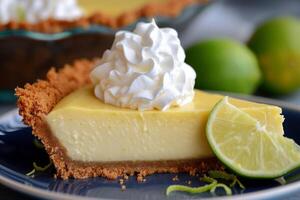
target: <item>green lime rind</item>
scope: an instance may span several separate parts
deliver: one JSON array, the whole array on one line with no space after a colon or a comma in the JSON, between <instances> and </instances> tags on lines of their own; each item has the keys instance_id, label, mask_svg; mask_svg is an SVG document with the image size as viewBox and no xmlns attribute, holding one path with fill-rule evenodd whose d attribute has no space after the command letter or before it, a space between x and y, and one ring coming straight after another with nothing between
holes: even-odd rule
<instances>
[{"instance_id":1,"label":"green lime rind","mask_svg":"<svg viewBox=\"0 0 300 200\"><path fill-rule=\"evenodd\" d=\"M223 188L227 196L228 195L232 195L232 190L226 185L222 183L217 183L219 184L214 185L210 191L212 192L210 193L215 193L215 191L219 186L219 188Z\"/></svg>"},{"instance_id":2,"label":"green lime rind","mask_svg":"<svg viewBox=\"0 0 300 200\"><path fill-rule=\"evenodd\" d=\"M34 146L38 148L39 149L44 149L45 148L43 144L37 139L35 138L33 141Z\"/></svg>"},{"instance_id":3,"label":"green lime rind","mask_svg":"<svg viewBox=\"0 0 300 200\"><path fill-rule=\"evenodd\" d=\"M32 169L32 170L24 175L29 176L33 176L35 174L36 170L34 169Z\"/></svg>"},{"instance_id":4,"label":"green lime rind","mask_svg":"<svg viewBox=\"0 0 300 200\"><path fill-rule=\"evenodd\" d=\"M272 179L280 177L297 169L300 167L300 158L298 163L296 163L296 162L289 165L287 163L286 167L280 170L272 171L268 170L262 171L251 171L244 168L235 163L230 161L230 159L225 156L219 148L217 148L217 144L215 144L211 128L212 128L212 124L217 113L222 105L227 102L228 97L225 97L217 103L212 110L208 118L208 120L206 128L206 134L208 141L209 144L213 152L220 161L227 167L235 173L243 177L259 179ZM269 137L275 141L279 140L277 144L281 144L281 142L285 142L284 145L289 145L294 148L298 151L299 149L299 158L300 156L300 148L293 140L279 136L273 135ZM232 104L232 109L237 109L238 112L243 112L243 114L246 117L252 118L249 114L245 113L234 106Z\"/></svg>"},{"instance_id":5,"label":"green lime rind","mask_svg":"<svg viewBox=\"0 0 300 200\"><path fill-rule=\"evenodd\" d=\"M299 75L300 77L300 36L300 22L297 18L289 16L282 16L268 20L257 27L250 39L248 43L249 48L256 54L263 77L261 88L262 92L267 92L273 95L282 95L291 93L297 91L300 86Z\"/></svg>"},{"instance_id":6,"label":"green lime rind","mask_svg":"<svg viewBox=\"0 0 300 200\"><path fill-rule=\"evenodd\" d=\"M236 183L241 189L245 189L245 187L235 175L226 173L225 171L214 170L210 170L208 173L209 177L213 178L214 179L222 179L228 181L232 181L230 185L228 186L232 187L235 187Z\"/></svg>"},{"instance_id":7,"label":"green lime rind","mask_svg":"<svg viewBox=\"0 0 300 200\"><path fill-rule=\"evenodd\" d=\"M195 88L201 89L226 91L249 94L255 92L261 81L261 71L259 67L257 59L252 51L246 46L236 41L229 39L222 38L220 39L213 39L199 42L186 49L186 62L193 67L197 74L198 75L195 82Z\"/></svg>"},{"instance_id":8,"label":"green lime rind","mask_svg":"<svg viewBox=\"0 0 300 200\"><path fill-rule=\"evenodd\" d=\"M208 183L207 185L197 187L193 187L182 185L172 185L167 188L166 193L167 197L171 192L179 191L182 192L186 192L192 194L198 194L209 191L212 193L215 193L215 190L218 188L223 188L227 196L228 195L232 195L232 191L231 188L226 185L222 183L220 183L215 179L205 175L205 176L199 179L202 181ZM221 178L223 178L222 176Z\"/></svg>"},{"instance_id":9,"label":"green lime rind","mask_svg":"<svg viewBox=\"0 0 300 200\"><path fill-rule=\"evenodd\" d=\"M218 184L217 181L213 181L213 182L207 185L202 186L198 187L193 187L181 185L172 185L168 187L166 191L166 195L168 195L172 192L176 191L185 192L192 194L199 194L208 191L212 189Z\"/></svg>"},{"instance_id":10,"label":"green lime rind","mask_svg":"<svg viewBox=\"0 0 300 200\"><path fill-rule=\"evenodd\" d=\"M42 167L37 165L36 162L33 162L33 166L36 171L41 171L41 172L45 171L51 167L53 163L50 161L48 164Z\"/></svg>"},{"instance_id":11,"label":"green lime rind","mask_svg":"<svg viewBox=\"0 0 300 200\"><path fill-rule=\"evenodd\" d=\"M52 165L53 164L51 160L49 163L49 164L46 165L42 167L37 165L36 162L33 162L33 167L32 171L29 172L24 175L28 176L35 176L33 175L37 172L43 172L49 169Z\"/></svg>"}]
</instances>

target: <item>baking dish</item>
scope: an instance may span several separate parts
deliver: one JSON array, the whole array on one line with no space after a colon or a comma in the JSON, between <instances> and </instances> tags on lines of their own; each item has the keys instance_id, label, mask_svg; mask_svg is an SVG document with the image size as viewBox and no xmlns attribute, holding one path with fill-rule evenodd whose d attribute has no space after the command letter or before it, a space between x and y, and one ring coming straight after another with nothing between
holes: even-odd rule
<instances>
[{"instance_id":1,"label":"baking dish","mask_svg":"<svg viewBox=\"0 0 300 200\"><path fill-rule=\"evenodd\" d=\"M22 86L28 82L32 82L38 77L43 77L51 66L59 67L72 62L76 59L83 58L89 59L101 56L104 51L110 47L113 41L115 32L119 30L132 30L135 26L137 22L149 20L145 18L141 18L137 21L127 26L115 29L100 25L91 25L85 28L74 28L60 32L51 34L35 32L24 30L4 30L0 31L0 72L1 76L0 81L0 102L9 102L14 101L14 93L13 89L17 86ZM160 27L172 27L181 32L187 26L194 16L200 13L209 3L201 3L192 5L184 8L180 14L175 17L158 16L154 17L157 23Z\"/></svg>"}]
</instances>

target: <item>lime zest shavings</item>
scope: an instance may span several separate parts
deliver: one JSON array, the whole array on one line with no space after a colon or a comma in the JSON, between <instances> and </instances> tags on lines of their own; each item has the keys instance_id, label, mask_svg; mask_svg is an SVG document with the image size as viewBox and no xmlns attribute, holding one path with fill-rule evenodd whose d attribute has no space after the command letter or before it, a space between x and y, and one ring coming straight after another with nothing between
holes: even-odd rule
<instances>
[{"instance_id":1,"label":"lime zest shavings","mask_svg":"<svg viewBox=\"0 0 300 200\"><path fill-rule=\"evenodd\" d=\"M245 187L238 179L235 175L227 173L223 171L213 170L212 170L208 172L208 176L206 175L200 178L201 181L207 183L206 185L198 187L193 187L181 185L171 185L167 188L166 193L166 195L168 195L172 192L176 191L185 192L192 194L198 194L209 191L214 194L217 188L223 188L227 196L228 195L232 195L232 190L231 188L235 187L237 184L241 189L245 189ZM224 181L225 180L226 182L231 181L230 185L229 186L222 182L218 182L217 178Z\"/></svg>"},{"instance_id":2,"label":"lime zest shavings","mask_svg":"<svg viewBox=\"0 0 300 200\"><path fill-rule=\"evenodd\" d=\"M230 180L234 180L236 176L232 174L229 174L223 171L215 170L210 170L209 172L208 170L208 175L213 178L219 179Z\"/></svg>"},{"instance_id":3,"label":"lime zest shavings","mask_svg":"<svg viewBox=\"0 0 300 200\"><path fill-rule=\"evenodd\" d=\"M38 148L39 149L43 149L44 147L44 146L39 140L35 138L33 141L34 146Z\"/></svg>"},{"instance_id":4,"label":"lime zest shavings","mask_svg":"<svg viewBox=\"0 0 300 200\"><path fill-rule=\"evenodd\" d=\"M226 195L232 195L232 191L231 188L226 185L222 183L217 183L219 184L214 185L214 187L212 187L210 191L211 193L215 193L216 188L220 187L223 188L226 193Z\"/></svg>"},{"instance_id":5,"label":"lime zest shavings","mask_svg":"<svg viewBox=\"0 0 300 200\"><path fill-rule=\"evenodd\" d=\"M202 186L198 187L193 187L181 185L172 185L168 187L166 191L166 195L169 195L171 192L176 191L186 192L192 194L197 194L205 192L211 190L216 184L217 186L217 181L213 181L212 183Z\"/></svg>"},{"instance_id":6,"label":"lime zest shavings","mask_svg":"<svg viewBox=\"0 0 300 200\"><path fill-rule=\"evenodd\" d=\"M210 170L208 173L209 176L216 179L222 179L228 181L232 181L230 185L229 185L231 188L235 186L237 184L241 189L245 189L245 187L239 180L235 175L224 172L226 171Z\"/></svg>"},{"instance_id":7,"label":"lime zest shavings","mask_svg":"<svg viewBox=\"0 0 300 200\"><path fill-rule=\"evenodd\" d=\"M206 175L205 175L199 179L204 182L209 183L217 182L217 180L213 178Z\"/></svg>"},{"instance_id":8,"label":"lime zest shavings","mask_svg":"<svg viewBox=\"0 0 300 200\"><path fill-rule=\"evenodd\" d=\"M51 160L49 163L49 164L46 165L42 167L37 165L36 162L33 162L33 170L27 173L26 176L35 176L33 175L37 172L43 172L50 168L52 165L53 164Z\"/></svg>"},{"instance_id":9,"label":"lime zest shavings","mask_svg":"<svg viewBox=\"0 0 300 200\"><path fill-rule=\"evenodd\" d=\"M214 184L210 189L210 192L213 193L215 193L215 190L219 187L223 188L226 193L226 195L232 195L232 192L230 188L226 185L222 183L218 183L218 181L212 177L204 175L204 177L200 178L201 181L209 183L216 183L218 184ZM229 175L231 174L226 174Z\"/></svg>"},{"instance_id":10,"label":"lime zest shavings","mask_svg":"<svg viewBox=\"0 0 300 200\"><path fill-rule=\"evenodd\" d=\"M33 166L36 171L38 171L42 172L47 170L52 164L51 160L48 164L43 167L38 166L35 161L34 163L33 161Z\"/></svg>"},{"instance_id":11,"label":"lime zest shavings","mask_svg":"<svg viewBox=\"0 0 300 200\"><path fill-rule=\"evenodd\" d=\"M25 174L27 176L33 176L35 172L35 169L33 169L33 170Z\"/></svg>"},{"instance_id":12,"label":"lime zest shavings","mask_svg":"<svg viewBox=\"0 0 300 200\"><path fill-rule=\"evenodd\" d=\"M24 175L28 176L34 177L34 176L36 172L43 172L47 170L47 169L51 167L52 163L53 164L51 160L50 160L48 164L44 166L43 167L36 164L36 162L34 162L32 163L33 167L33 169L29 172ZM39 149L44 149L44 145L36 138L34 138L32 142L33 142L34 146Z\"/></svg>"},{"instance_id":13,"label":"lime zest shavings","mask_svg":"<svg viewBox=\"0 0 300 200\"><path fill-rule=\"evenodd\" d=\"M279 184L284 185L287 183L286 179L284 177L280 177L274 180L277 181Z\"/></svg>"}]
</instances>

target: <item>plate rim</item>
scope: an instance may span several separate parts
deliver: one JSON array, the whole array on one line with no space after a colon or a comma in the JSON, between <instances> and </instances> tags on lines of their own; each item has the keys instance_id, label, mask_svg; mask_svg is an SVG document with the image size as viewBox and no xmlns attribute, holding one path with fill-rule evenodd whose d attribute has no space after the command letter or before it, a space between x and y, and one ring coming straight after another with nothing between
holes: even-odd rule
<instances>
[{"instance_id":1,"label":"plate rim","mask_svg":"<svg viewBox=\"0 0 300 200\"><path fill-rule=\"evenodd\" d=\"M105 200L110 200L107 198L103 198L89 197L69 194L42 189L32 186L20 183L12 179L5 177L0 171L0 184L1 184L13 190L35 197L46 199L76 200L94 200L98 199ZM297 191L300 187L300 181L296 181L296 182L276 187L244 194L240 194L232 196L222 196L206 198L201 198L201 200L233 200L256 199L265 199L283 196L289 193L291 194ZM300 112L300 106L291 103L287 103L280 100L276 100L268 98L256 96L217 92L212 91L210 92L216 93L227 94L227 95L242 99L254 101L260 103L265 103L270 104L291 110L295 111ZM17 112L17 109L15 108L1 115L0 120L5 118ZM1 168L10 169L6 167L0 164Z\"/></svg>"}]
</instances>

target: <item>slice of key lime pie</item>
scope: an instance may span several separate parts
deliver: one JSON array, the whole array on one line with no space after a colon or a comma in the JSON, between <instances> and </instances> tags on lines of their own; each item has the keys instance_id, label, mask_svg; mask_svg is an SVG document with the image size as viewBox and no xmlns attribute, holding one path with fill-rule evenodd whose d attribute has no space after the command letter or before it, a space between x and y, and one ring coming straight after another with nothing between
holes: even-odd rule
<instances>
[{"instance_id":1,"label":"slice of key lime pie","mask_svg":"<svg viewBox=\"0 0 300 200\"><path fill-rule=\"evenodd\" d=\"M52 69L48 73L46 80L41 80L31 85L27 84L24 88L17 88L18 106L25 123L31 126L34 134L42 141L57 170L57 176L64 178L72 177L79 178L102 176L113 179L125 174L139 174L144 175L167 172L175 173L180 172L201 172L222 167L215 158L208 144L205 134L205 128L210 111L222 96L194 90L194 84L196 76L194 69L184 62L185 54L175 30L170 28L159 28L153 21L149 23L139 23L133 32L121 31L117 32L111 49L106 51L100 61L91 61L83 60L77 61L71 66L67 66L58 72ZM283 134L281 109L278 107L234 99L228 99L231 103L264 123L266 129L278 134ZM205 76L204 73L197 76Z\"/></svg>"}]
</instances>

